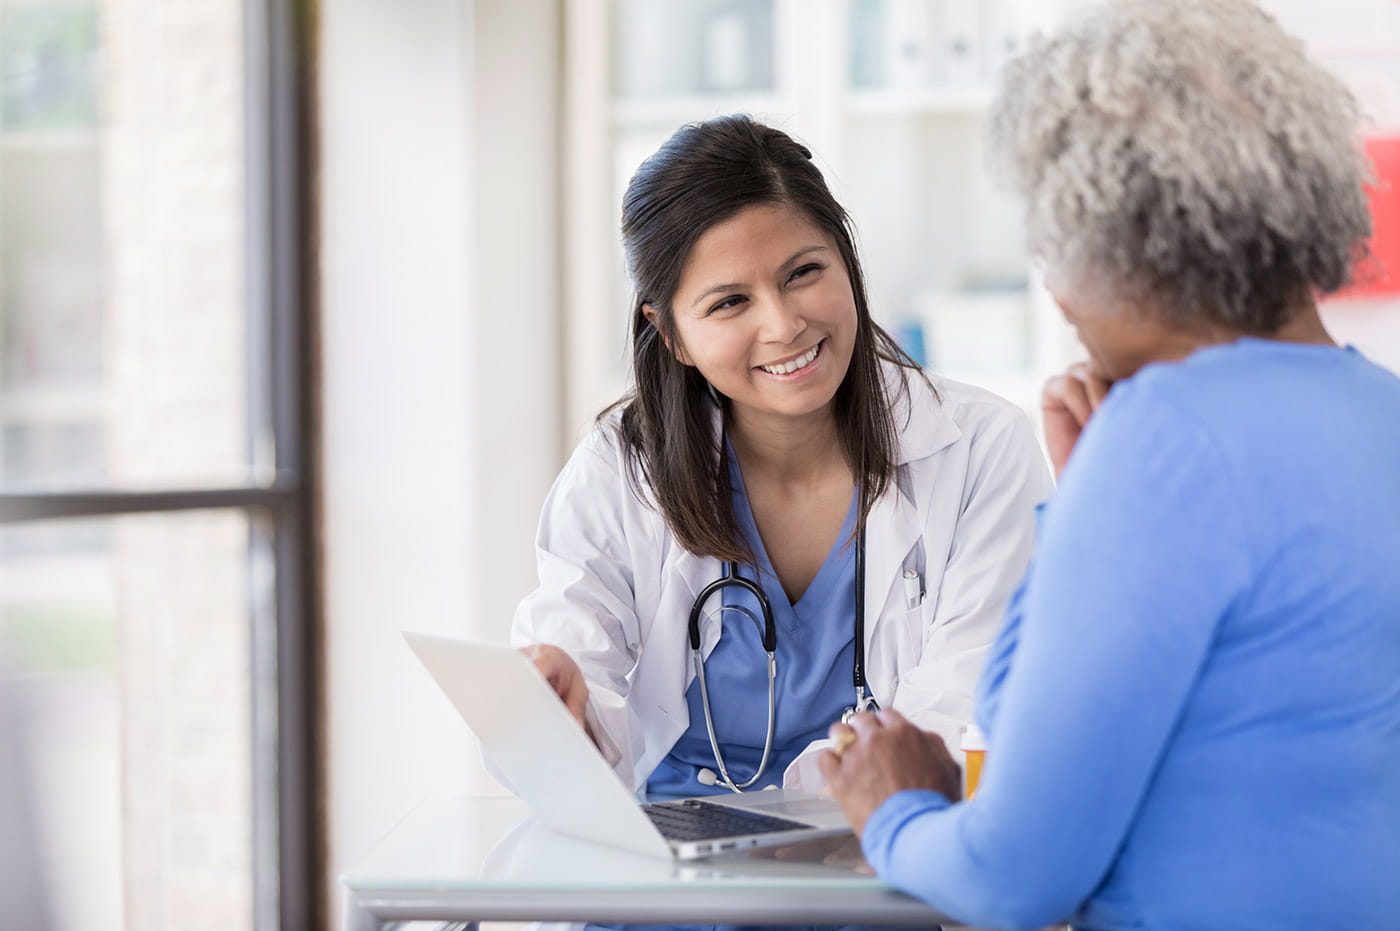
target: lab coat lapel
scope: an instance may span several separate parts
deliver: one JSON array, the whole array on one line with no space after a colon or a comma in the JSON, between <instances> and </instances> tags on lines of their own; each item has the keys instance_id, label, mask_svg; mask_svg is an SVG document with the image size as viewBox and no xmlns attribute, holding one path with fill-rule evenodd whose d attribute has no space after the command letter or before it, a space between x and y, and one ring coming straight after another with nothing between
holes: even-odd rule
<instances>
[{"instance_id":1,"label":"lab coat lapel","mask_svg":"<svg viewBox=\"0 0 1400 931\"><path fill-rule=\"evenodd\" d=\"M902 576L904 559L919 538L922 526L918 508L898 488L892 487L873 507L867 522L865 581L865 649L867 657L873 654L871 644L886 614L886 607Z\"/></svg>"},{"instance_id":2,"label":"lab coat lapel","mask_svg":"<svg viewBox=\"0 0 1400 931\"><path fill-rule=\"evenodd\" d=\"M683 579L691 591L692 604L706 586L723 574L724 566L721 560L713 557L701 557L685 552ZM706 613L702 614L700 625L702 657L708 657L720 639L722 626L718 616L709 612L710 605L705 605ZM718 402L718 397L711 386L711 395L716 401L711 416L712 435L717 443L722 441L723 431L723 413ZM690 655L687 624L686 654L688 664ZM687 673L687 688L693 671ZM712 603L720 603L717 594Z\"/></svg>"},{"instance_id":3,"label":"lab coat lapel","mask_svg":"<svg viewBox=\"0 0 1400 931\"><path fill-rule=\"evenodd\" d=\"M700 557L681 549L677 567L685 587L689 589L691 606L708 584L723 575L724 567L721 561L712 557ZM706 616L710 614L710 608L720 605L720 596L716 593L706 607L706 613L702 614L700 627L702 655L707 657L718 642L721 634L721 623L712 615L707 623ZM687 627L685 645L687 660L689 664L688 614L683 620Z\"/></svg>"},{"instance_id":4,"label":"lab coat lapel","mask_svg":"<svg viewBox=\"0 0 1400 931\"><path fill-rule=\"evenodd\" d=\"M899 395L894 408L899 432L898 465L895 480L872 509L867 524L865 615L865 651L868 658L876 655L872 646L876 633L887 615L904 615L902 581L905 559L923 534L934 489L927 487L929 472L925 461L961 438L961 431L918 374L909 373L906 392ZM922 584L927 588L931 567L926 567ZM889 383L899 376L886 370ZM878 670L867 668L867 677ZM896 607L889 608L893 597Z\"/></svg>"}]
</instances>

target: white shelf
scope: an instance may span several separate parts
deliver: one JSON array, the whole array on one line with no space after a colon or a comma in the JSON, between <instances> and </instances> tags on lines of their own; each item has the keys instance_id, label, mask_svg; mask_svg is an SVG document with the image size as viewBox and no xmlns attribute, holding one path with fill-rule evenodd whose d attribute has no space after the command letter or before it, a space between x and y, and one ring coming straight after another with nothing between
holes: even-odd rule
<instances>
[{"instance_id":1,"label":"white shelf","mask_svg":"<svg viewBox=\"0 0 1400 931\"><path fill-rule=\"evenodd\" d=\"M610 120L616 128L664 127L672 130L684 123L733 113L748 113L756 116L781 113L791 108L790 102L781 95L769 93L734 94L696 94L690 95L625 98L614 98L610 105Z\"/></svg>"},{"instance_id":2,"label":"white shelf","mask_svg":"<svg viewBox=\"0 0 1400 931\"><path fill-rule=\"evenodd\" d=\"M969 86L965 87L939 87L898 89L852 90L845 93L844 108L849 114L858 116L955 115L975 115L986 111L994 97L994 89L989 86Z\"/></svg>"},{"instance_id":3,"label":"white shelf","mask_svg":"<svg viewBox=\"0 0 1400 931\"><path fill-rule=\"evenodd\" d=\"M936 375L988 390L1024 408L1037 406L1044 379L1041 375L1027 368L1001 369L992 368L942 369L935 365L929 369Z\"/></svg>"},{"instance_id":4,"label":"white shelf","mask_svg":"<svg viewBox=\"0 0 1400 931\"><path fill-rule=\"evenodd\" d=\"M615 128L664 126L673 128L685 122L731 113L748 113L756 115L791 112L795 108L792 101L780 94L750 94L738 95L702 94L612 99L610 106L610 119ZM993 100L995 92L990 86L957 87L897 90L847 90L843 96L842 106L846 113L857 116L957 115L975 115L984 112Z\"/></svg>"},{"instance_id":5,"label":"white shelf","mask_svg":"<svg viewBox=\"0 0 1400 931\"><path fill-rule=\"evenodd\" d=\"M103 390L99 384L94 386L30 388L13 391L0 395L0 422L11 424L24 423L47 424L77 421L100 421L105 413Z\"/></svg>"},{"instance_id":6,"label":"white shelf","mask_svg":"<svg viewBox=\"0 0 1400 931\"><path fill-rule=\"evenodd\" d=\"M97 129L92 127L70 129L26 130L0 132L0 152L29 152L79 149L96 147L100 141L100 135Z\"/></svg>"}]
</instances>

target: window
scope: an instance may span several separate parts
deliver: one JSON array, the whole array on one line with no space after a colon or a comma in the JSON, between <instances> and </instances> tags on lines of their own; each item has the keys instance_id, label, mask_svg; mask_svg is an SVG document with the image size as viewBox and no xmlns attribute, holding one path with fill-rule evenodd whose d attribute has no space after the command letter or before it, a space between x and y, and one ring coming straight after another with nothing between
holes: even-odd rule
<instances>
[{"instance_id":1,"label":"window","mask_svg":"<svg viewBox=\"0 0 1400 931\"><path fill-rule=\"evenodd\" d=\"M316 921L311 784L310 580L306 317L299 282L299 98L294 65L299 28L291 3L280 0L142 0L0 0L0 698L15 709L28 818L52 928L307 927Z\"/></svg>"}]
</instances>

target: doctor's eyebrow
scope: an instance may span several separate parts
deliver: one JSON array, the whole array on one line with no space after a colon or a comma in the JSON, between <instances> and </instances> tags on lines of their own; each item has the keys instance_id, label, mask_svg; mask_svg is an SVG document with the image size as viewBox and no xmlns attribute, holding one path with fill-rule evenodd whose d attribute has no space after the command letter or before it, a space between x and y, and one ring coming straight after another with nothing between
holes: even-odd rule
<instances>
[{"instance_id":1,"label":"doctor's eyebrow","mask_svg":"<svg viewBox=\"0 0 1400 931\"><path fill-rule=\"evenodd\" d=\"M716 293L743 289L747 285L742 282L733 282L711 286L697 296L691 305L692 309L707 297ZM830 251L828 246L817 244L801 248L779 266L780 270L790 268L803 257L814 252L825 252Z\"/></svg>"}]
</instances>

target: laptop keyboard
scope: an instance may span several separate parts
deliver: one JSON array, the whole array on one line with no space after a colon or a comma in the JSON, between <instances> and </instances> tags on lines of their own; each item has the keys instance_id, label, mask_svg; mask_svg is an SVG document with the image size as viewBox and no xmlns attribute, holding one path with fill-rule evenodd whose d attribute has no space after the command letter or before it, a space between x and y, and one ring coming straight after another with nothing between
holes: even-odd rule
<instances>
[{"instance_id":1,"label":"laptop keyboard","mask_svg":"<svg viewBox=\"0 0 1400 931\"><path fill-rule=\"evenodd\" d=\"M672 802L661 802L642 805L643 810L665 838L677 841L696 841L727 837L805 829L811 825L691 799Z\"/></svg>"}]
</instances>

